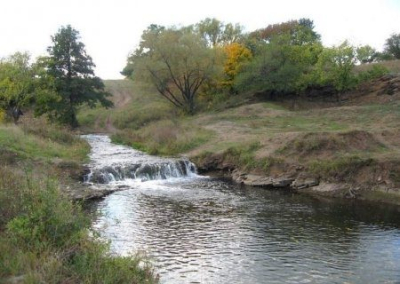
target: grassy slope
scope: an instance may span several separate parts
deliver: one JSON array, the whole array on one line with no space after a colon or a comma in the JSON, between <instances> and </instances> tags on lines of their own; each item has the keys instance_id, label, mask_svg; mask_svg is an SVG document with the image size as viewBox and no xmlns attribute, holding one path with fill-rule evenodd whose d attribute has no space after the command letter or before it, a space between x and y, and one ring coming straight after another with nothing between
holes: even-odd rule
<instances>
[{"instance_id":1,"label":"grassy slope","mask_svg":"<svg viewBox=\"0 0 400 284\"><path fill-rule=\"evenodd\" d=\"M114 95L110 98L116 107L109 109L98 108L92 109L83 108L79 113L78 117L82 130L90 132L115 132L116 128L121 129L128 128L133 129L137 129L147 124L149 121L172 117L175 113L173 109L161 98L157 95L141 86L134 85L128 80L106 80L106 90Z\"/></svg>"},{"instance_id":2,"label":"grassy slope","mask_svg":"<svg viewBox=\"0 0 400 284\"><path fill-rule=\"evenodd\" d=\"M189 156L196 160L200 165L206 163L209 157L217 154L220 163L230 164L247 171L269 176L292 175L297 174L287 169L302 168L300 172L319 176L322 181L335 182L346 182L355 186L380 187L387 190L399 187L400 143L400 110L399 91L393 95L378 95L387 86L387 82L378 81L364 86L359 90L342 97L347 100L340 105L330 102L311 103L304 101L299 102L300 110L292 111L284 107L285 103L281 104L263 102L247 104L227 108L222 104L209 111L190 117L183 117L173 113L167 103L151 92L143 93L141 89L126 81L114 81L105 83L113 93L115 101L121 101L120 87L130 84L130 100L122 100L128 103L111 111L109 120L113 122L119 118L126 121L116 127L122 129L114 136L116 141L135 146L154 154L174 155L181 154ZM385 63L395 75L400 71L400 61ZM143 108L145 111L146 122L141 124ZM159 111L159 105L165 112ZM242 99L238 95L237 102Z\"/></svg>"},{"instance_id":3,"label":"grassy slope","mask_svg":"<svg viewBox=\"0 0 400 284\"><path fill-rule=\"evenodd\" d=\"M80 166L87 158L89 146L67 130L50 125L41 120L31 120L23 122L18 126L0 124L0 283L153 283L154 278L150 269L139 267L140 258L115 258L109 256L108 246L89 234L90 220L82 210L81 205L71 202L62 189L68 185L74 184L71 176L79 175Z\"/></svg>"}]
</instances>

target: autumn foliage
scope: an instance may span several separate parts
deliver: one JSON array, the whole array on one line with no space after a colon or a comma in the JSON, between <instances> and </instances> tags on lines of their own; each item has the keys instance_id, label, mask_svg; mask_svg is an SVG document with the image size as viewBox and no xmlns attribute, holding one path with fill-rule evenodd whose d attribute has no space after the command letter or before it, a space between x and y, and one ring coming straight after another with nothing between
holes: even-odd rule
<instances>
[{"instance_id":1,"label":"autumn foliage","mask_svg":"<svg viewBox=\"0 0 400 284\"><path fill-rule=\"evenodd\" d=\"M251 60L252 56L250 49L239 43L235 42L230 44L229 44L224 47L224 51L226 55L226 59L224 65L224 70L225 78L222 83L223 86L231 89L234 83L234 79L241 70L243 64L248 62Z\"/></svg>"}]
</instances>

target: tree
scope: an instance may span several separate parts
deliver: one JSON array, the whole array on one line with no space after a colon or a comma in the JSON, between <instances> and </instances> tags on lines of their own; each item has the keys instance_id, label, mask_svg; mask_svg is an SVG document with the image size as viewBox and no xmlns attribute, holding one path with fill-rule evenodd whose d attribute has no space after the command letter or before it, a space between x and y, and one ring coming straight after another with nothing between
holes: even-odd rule
<instances>
[{"instance_id":1,"label":"tree","mask_svg":"<svg viewBox=\"0 0 400 284\"><path fill-rule=\"evenodd\" d=\"M309 83L308 79L314 65L322 49L321 44L317 41L303 42L305 41L293 41L293 34L284 32L273 36L267 41L259 41L255 49L253 59L249 63L244 66L243 70L237 77L235 85L239 90L249 90L256 92L265 93L273 97L277 95L285 95L289 94L298 95L306 88Z\"/></svg>"},{"instance_id":2,"label":"tree","mask_svg":"<svg viewBox=\"0 0 400 284\"><path fill-rule=\"evenodd\" d=\"M269 43L278 38L286 40L285 44L292 45L300 45L311 44L315 43L320 42L320 35L314 31L314 25L312 20L305 18L303 18L298 20L294 20L277 24L270 25L265 28L257 30L251 33L250 33L249 37L267 43Z\"/></svg>"},{"instance_id":3,"label":"tree","mask_svg":"<svg viewBox=\"0 0 400 284\"><path fill-rule=\"evenodd\" d=\"M375 61L377 57L377 52L375 49L368 45L364 45L366 46L361 46L356 49L356 56L358 61L363 64L367 63L371 63Z\"/></svg>"},{"instance_id":4,"label":"tree","mask_svg":"<svg viewBox=\"0 0 400 284\"><path fill-rule=\"evenodd\" d=\"M69 25L61 28L52 38L53 45L48 47L49 56L41 59L41 65L45 70L41 77L42 79L42 89L41 96L38 100L37 104L36 113L40 115L46 113L49 117L74 128L78 126L78 122L76 116L77 108L84 104L93 107L98 103L105 107L111 107L113 103L106 98L111 95L104 91L104 85L101 79L95 76L93 68L95 67L91 57L86 53L85 46L80 40L79 32Z\"/></svg>"},{"instance_id":5,"label":"tree","mask_svg":"<svg viewBox=\"0 0 400 284\"><path fill-rule=\"evenodd\" d=\"M122 73L123 74L133 79L149 83L154 86L158 93L175 106L190 114L194 114L195 108L196 98L202 86L208 82L212 81L219 72L216 62L217 60L217 50L210 49L203 38L189 29L176 29L172 28L166 29L163 27L153 25L143 32L142 40L139 46L128 58L128 62Z\"/></svg>"},{"instance_id":6,"label":"tree","mask_svg":"<svg viewBox=\"0 0 400 284\"><path fill-rule=\"evenodd\" d=\"M392 36L387 39L385 44L384 53L388 54L389 55L396 59L400 59L400 34L393 34Z\"/></svg>"},{"instance_id":7,"label":"tree","mask_svg":"<svg viewBox=\"0 0 400 284\"><path fill-rule=\"evenodd\" d=\"M315 82L323 86L330 85L335 88L338 102L340 101L341 95L344 92L351 89L357 85L357 80L356 75L352 72L357 59L356 58L355 49L346 41L339 46L330 48L325 48L319 57L315 70Z\"/></svg>"},{"instance_id":8,"label":"tree","mask_svg":"<svg viewBox=\"0 0 400 284\"><path fill-rule=\"evenodd\" d=\"M225 77L222 83L225 87L227 87L232 91L235 78L243 67L245 63L249 62L252 57L251 51L243 45L236 42L229 44L224 47L224 51L226 55L226 59L224 65L224 69Z\"/></svg>"},{"instance_id":9,"label":"tree","mask_svg":"<svg viewBox=\"0 0 400 284\"><path fill-rule=\"evenodd\" d=\"M209 47L215 47L218 45L223 45L230 44L239 40L241 36L242 32L242 27L238 24L233 25L232 23L225 24L217 19L213 18L207 18L201 21L195 25L195 31L199 33L204 39L207 43Z\"/></svg>"},{"instance_id":10,"label":"tree","mask_svg":"<svg viewBox=\"0 0 400 284\"><path fill-rule=\"evenodd\" d=\"M22 108L25 107L31 103L33 98L35 73L34 69L31 63L29 54L18 52L4 59L0 60L0 110L17 123L22 113Z\"/></svg>"}]
</instances>

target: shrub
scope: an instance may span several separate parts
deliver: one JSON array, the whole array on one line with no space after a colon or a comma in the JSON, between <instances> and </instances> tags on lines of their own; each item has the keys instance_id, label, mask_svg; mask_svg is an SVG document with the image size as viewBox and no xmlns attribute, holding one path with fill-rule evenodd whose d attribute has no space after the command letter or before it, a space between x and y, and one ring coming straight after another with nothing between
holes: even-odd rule
<instances>
[{"instance_id":1,"label":"shrub","mask_svg":"<svg viewBox=\"0 0 400 284\"><path fill-rule=\"evenodd\" d=\"M88 232L90 221L79 204L73 203L61 194L56 183L53 179L37 179L29 174L25 176L18 176L24 182L10 183L11 179L0 183L2 191L7 183L14 195L0 195L0 204L9 204L6 211L2 205L1 212L7 211L7 216L1 215L2 225L7 221L6 230L0 234L0 280L12 281L19 279L26 283L155 283L157 280L148 264L143 267L144 259L139 257L114 257L109 254L109 246L97 239L95 235L90 236Z\"/></svg>"},{"instance_id":2,"label":"shrub","mask_svg":"<svg viewBox=\"0 0 400 284\"><path fill-rule=\"evenodd\" d=\"M379 78L389 73L389 69L382 65L378 64L373 64L371 68L366 71L360 72L358 75L358 80L360 83L368 81Z\"/></svg>"}]
</instances>

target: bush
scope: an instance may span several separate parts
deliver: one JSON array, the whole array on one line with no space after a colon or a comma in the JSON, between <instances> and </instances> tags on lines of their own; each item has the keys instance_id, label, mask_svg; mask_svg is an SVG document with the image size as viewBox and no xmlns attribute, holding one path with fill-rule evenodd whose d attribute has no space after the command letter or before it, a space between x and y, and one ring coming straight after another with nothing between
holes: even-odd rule
<instances>
[{"instance_id":1,"label":"bush","mask_svg":"<svg viewBox=\"0 0 400 284\"><path fill-rule=\"evenodd\" d=\"M0 224L0 232L5 229L6 224L24 210L23 201L23 191L24 181L21 176L16 174L14 169L3 165L0 165Z\"/></svg>"},{"instance_id":2,"label":"bush","mask_svg":"<svg viewBox=\"0 0 400 284\"><path fill-rule=\"evenodd\" d=\"M379 78L389 73L389 69L384 66L379 64L373 64L371 68L358 74L358 80L360 83L368 81Z\"/></svg>"},{"instance_id":3,"label":"bush","mask_svg":"<svg viewBox=\"0 0 400 284\"><path fill-rule=\"evenodd\" d=\"M51 126L49 128L38 125L24 126L24 131L15 126L0 127L0 283L153 283L158 282L148 265L142 268L143 259L136 257L112 257L109 252L109 246L98 239L94 233L90 232L90 219L83 210L80 204L74 203L60 191L57 179L48 172L54 172L53 166L49 169L49 158L57 157L58 165L64 167L70 167L81 162L86 155L88 148L85 143L63 129ZM56 172L60 179L64 177L66 171ZM34 171L26 170L34 167Z\"/></svg>"},{"instance_id":4,"label":"bush","mask_svg":"<svg viewBox=\"0 0 400 284\"><path fill-rule=\"evenodd\" d=\"M19 176L18 180L23 182L10 183L11 179L0 181L1 190L9 188L9 195L0 194L0 203L8 205L0 207L1 213L6 212L6 216L1 214L2 233L0 235L0 280L22 279L25 283L153 283L157 282L149 266L142 267L143 259L139 257L113 257L108 254L109 249L108 245L89 235L90 220L84 213L80 205L72 202L62 195L55 181L51 179L42 179L38 180L29 175ZM6 222L6 229L3 227Z\"/></svg>"}]
</instances>

